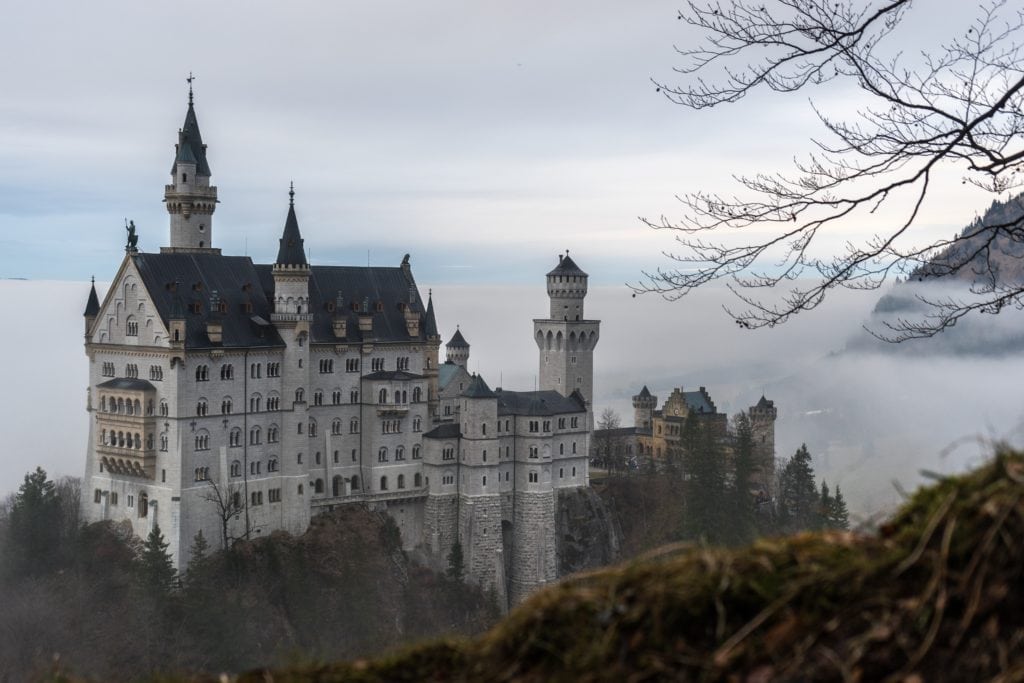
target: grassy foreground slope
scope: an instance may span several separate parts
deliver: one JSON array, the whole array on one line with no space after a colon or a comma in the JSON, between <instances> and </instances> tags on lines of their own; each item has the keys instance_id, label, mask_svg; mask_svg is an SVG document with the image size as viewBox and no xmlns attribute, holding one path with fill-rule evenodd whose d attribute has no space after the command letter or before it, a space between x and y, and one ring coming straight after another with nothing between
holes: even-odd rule
<instances>
[{"instance_id":1,"label":"grassy foreground slope","mask_svg":"<svg viewBox=\"0 0 1024 683\"><path fill-rule=\"evenodd\" d=\"M760 541L740 551L675 546L626 564L573 577L532 597L489 632L476 639L435 642L380 659L249 672L227 679L241 681L646 681L650 680L801 681L811 680L898 681L1024 681L1024 456L1003 452L981 469L919 491L876 537L844 533L810 534Z\"/></svg>"}]
</instances>

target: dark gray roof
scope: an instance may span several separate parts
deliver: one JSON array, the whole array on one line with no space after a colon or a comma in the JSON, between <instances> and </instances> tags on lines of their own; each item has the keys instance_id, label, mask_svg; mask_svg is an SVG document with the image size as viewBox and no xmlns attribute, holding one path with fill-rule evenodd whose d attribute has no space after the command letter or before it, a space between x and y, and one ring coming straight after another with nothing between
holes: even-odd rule
<instances>
[{"instance_id":1,"label":"dark gray roof","mask_svg":"<svg viewBox=\"0 0 1024 683\"><path fill-rule=\"evenodd\" d=\"M428 303L424 325L426 337L439 337L432 301L432 295L428 294Z\"/></svg>"},{"instance_id":2,"label":"dark gray roof","mask_svg":"<svg viewBox=\"0 0 1024 683\"><path fill-rule=\"evenodd\" d=\"M502 415L551 415L584 412L586 408L582 397L576 392L566 398L554 390L532 391L525 392L498 390L496 393L498 397L497 414Z\"/></svg>"},{"instance_id":3,"label":"dark gray roof","mask_svg":"<svg viewBox=\"0 0 1024 683\"><path fill-rule=\"evenodd\" d=\"M458 327L456 331L449 342L447 342L446 347L455 348L469 348L470 346L461 333Z\"/></svg>"},{"instance_id":4,"label":"dark gray roof","mask_svg":"<svg viewBox=\"0 0 1024 683\"><path fill-rule=\"evenodd\" d=\"M292 196L282 236L279 241L280 245L276 261L277 265L308 266L304 250L304 241L301 236L295 212L293 199L294 193L293 189L290 193Z\"/></svg>"},{"instance_id":5,"label":"dark gray roof","mask_svg":"<svg viewBox=\"0 0 1024 683\"><path fill-rule=\"evenodd\" d=\"M452 422L448 423L443 423L431 430L423 435L427 438L439 439L458 438L461 436L461 432L459 424Z\"/></svg>"},{"instance_id":6,"label":"dark gray roof","mask_svg":"<svg viewBox=\"0 0 1024 683\"><path fill-rule=\"evenodd\" d=\"M222 323L222 343L216 346L225 348L283 346L283 341L275 329L265 322L271 317L271 306L261 285L261 278L250 258L209 253L136 253L132 258L165 325L173 317L183 317L186 321L185 348L208 348L214 346L206 335L206 322L212 317ZM210 313L209 298L215 290L226 309L225 313ZM189 310L179 310L187 305Z\"/></svg>"},{"instance_id":7,"label":"dark gray roof","mask_svg":"<svg viewBox=\"0 0 1024 683\"><path fill-rule=\"evenodd\" d=\"M378 371L363 376L363 379L374 380L389 380L406 381L411 380L422 379L426 376L405 371L394 370L396 371Z\"/></svg>"},{"instance_id":8,"label":"dark gray roof","mask_svg":"<svg viewBox=\"0 0 1024 683\"><path fill-rule=\"evenodd\" d=\"M172 167L172 174L176 174L178 162L196 163L196 171L198 175L210 176L211 172L206 157L206 146L203 144L193 104L189 102L184 124L179 132L179 141L177 145L175 161Z\"/></svg>"},{"instance_id":9,"label":"dark gray roof","mask_svg":"<svg viewBox=\"0 0 1024 683\"><path fill-rule=\"evenodd\" d=\"M551 271L547 274L548 276L559 275L578 275L587 276L587 274L579 268L569 256L567 252L564 256L559 254L559 264Z\"/></svg>"},{"instance_id":10,"label":"dark gray roof","mask_svg":"<svg viewBox=\"0 0 1024 683\"><path fill-rule=\"evenodd\" d=\"M496 394L490 389L480 374L476 374L473 378L469 386L462 392L461 396L468 398L495 398Z\"/></svg>"},{"instance_id":11,"label":"dark gray roof","mask_svg":"<svg viewBox=\"0 0 1024 683\"><path fill-rule=\"evenodd\" d=\"M698 391L682 392L683 397L689 408L694 412L707 414L716 412L716 407L703 387Z\"/></svg>"},{"instance_id":12,"label":"dark gray roof","mask_svg":"<svg viewBox=\"0 0 1024 683\"><path fill-rule=\"evenodd\" d=\"M347 318L346 342L362 342L365 338L359 328L359 313L351 308L354 303L361 310L365 304L373 318L372 332L366 338L378 341L423 341L429 334L424 323L420 325L419 337L410 337L400 304L404 304L423 319L423 305L414 282L409 279L401 267L319 266L315 265L310 268L311 273L309 282L310 310L314 317L310 332L312 343L338 343L333 331L333 322L336 317ZM271 298L274 290L272 265L258 264L254 268L262 285L264 297ZM340 298L345 310L336 309ZM381 310L377 310L377 303L381 303Z\"/></svg>"},{"instance_id":13,"label":"dark gray roof","mask_svg":"<svg viewBox=\"0 0 1024 683\"><path fill-rule=\"evenodd\" d=\"M86 317L96 317L99 313L100 305L93 280L88 298L86 307L83 315Z\"/></svg>"},{"instance_id":14,"label":"dark gray roof","mask_svg":"<svg viewBox=\"0 0 1024 683\"><path fill-rule=\"evenodd\" d=\"M97 388L102 388L118 390L150 391L154 391L156 387L147 380L126 378L115 378L99 384Z\"/></svg>"},{"instance_id":15,"label":"dark gray roof","mask_svg":"<svg viewBox=\"0 0 1024 683\"><path fill-rule=\"evenodd\" d=\"M767 399L763 394L756 405L757 409L769 409L774 407L774 402Z\"/></svg>"},{"instance_id":16,"label":"dark gray roof","mask_svg":"<svg viewBox=\"0 0 1024 683\"><path fill-rule=\"evenodd\" d=\"M638 397L643 398L648 398L653 397L646 385L644 385L639 394Z\"/></svg>"}]
</instances>

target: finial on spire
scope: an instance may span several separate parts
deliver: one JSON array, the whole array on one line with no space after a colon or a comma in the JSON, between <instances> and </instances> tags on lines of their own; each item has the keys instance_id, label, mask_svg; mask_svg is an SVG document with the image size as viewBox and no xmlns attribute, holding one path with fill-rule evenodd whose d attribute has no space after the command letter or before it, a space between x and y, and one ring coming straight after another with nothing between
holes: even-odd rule
<instances>
[{"instance_id":1,"label":"finial on spire","mask_svg":"<svg viewBox=\"0 0 1024 683\"><path fill-rule=\"evenodd\" d=\"M289 196L290 198L290 206L294 206L294 199L295 193L294 188L294 184L293 180L290 184Z\"/></svg>"},{"instance_id":2,"label":"finial on spire","mask_svg":"<svg viewBox=\"0 0 1024 683\"><path fill-rule=\"evenodd\" d=\"M95 283L95 278L94 274L91 278L91 284L94 285Z\"/></svg>"},{"instance_id":3,"label":"finial on spire","mask_svg":"<svg viewBox=\"0 0 1024 683\"><path fill-rule=\"evenodd\" d=\"M189 75L186 80L189 85L189 105L193 105L193 93L192 84L195 78L190 70Z\"/></svg>"}]
</instances>

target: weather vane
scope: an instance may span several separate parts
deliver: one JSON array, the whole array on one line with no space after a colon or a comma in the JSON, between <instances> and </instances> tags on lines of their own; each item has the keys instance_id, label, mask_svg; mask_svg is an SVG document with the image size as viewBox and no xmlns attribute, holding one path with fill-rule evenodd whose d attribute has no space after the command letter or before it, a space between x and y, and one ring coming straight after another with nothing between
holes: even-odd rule
<instances>
[{"instance_id":1,"label":"weather vane","mask_svg":"<svg viewBox=\"0 0 1024 683\"><path fill-rule=\"evenodd\" d=\"M189 85L189 104L193 104L193 95L192 84L195 78L190 70L189 75L186 80Z\"/></svg>"},{"instance_id":2,"label":"weather vane","mask_svg":"<svg viewBox=\"0 0 1024 683\"><path fill-rule=\"evenodd\" d=\"M294 197L295 193L294 188L294 183L292 180L290 183L289 198L290 196L290 205L294 207Z\"/></svg>"}]
</instances>

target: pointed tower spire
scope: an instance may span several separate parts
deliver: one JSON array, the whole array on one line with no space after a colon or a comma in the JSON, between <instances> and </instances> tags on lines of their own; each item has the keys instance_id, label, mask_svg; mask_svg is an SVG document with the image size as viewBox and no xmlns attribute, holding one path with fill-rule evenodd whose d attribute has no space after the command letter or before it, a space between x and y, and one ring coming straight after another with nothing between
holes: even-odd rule
<instances>
[{"instance_id":1,"label":"pointed tower spire","mask_svg":"<svg viewBox=\"0 0 1024 683\"><path fill-rule=\"evenodd\" d=\"M95 278L92 276L90 292L88 296L87 304L83 315L88 318L90 317L94 318L99 314L100 306L95 286Z\"/></svg>"},{"instance_id":2,"label":"pointed tower spire","mask_svg":"<svg viewBox=\"0 0 1024 683\"><path fill-rule=\"evenodd\" d=\"M428 290L428 306L425 314L424 331L428 338L439 338L439 334L436 321L432 299L432 290Z\"/></svg>"},{"instance_id":3,"label":"pointed tower spire","mask_svg":"<svg viewBox=\"0 0 1024 683\"><path fill-rule=\"evenodd\" d=\"M280 242L276 265L281 266L308 266L304 250L304 241L300 233L295 211L294 200L294 184L291 183L289 193L289 208L283 233Z\"/></svg>"},{"instance_id":4,"label":"pointed tower spire","mask_svg":"<svg viewBox=\"0 0 1024 683\"><path fill-rule=\"evenodd\" d=\"M207 147L203 142L195 110L192 83L195 77L190 73L187 79L189 86L188 104L184 122L178 133L178 141L175 147L175 155L171 170L171 183L165 186L165 202L167 210L171 217L169 251L182 251L193 252L199 250L212 251L212 218L217 202L217 188L210 184L211 172L207 157Z\"/></svg>"}]
</instances>

